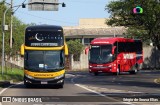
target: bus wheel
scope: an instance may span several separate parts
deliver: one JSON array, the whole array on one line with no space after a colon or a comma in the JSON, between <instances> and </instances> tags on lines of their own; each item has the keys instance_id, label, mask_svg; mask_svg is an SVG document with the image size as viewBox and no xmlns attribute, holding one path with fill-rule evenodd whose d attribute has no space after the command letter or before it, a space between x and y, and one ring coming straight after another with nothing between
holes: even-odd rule
<instances>
[{"instance_id":1,"label":"bus wheel","mask_svg":"<svg viewBox=\"0 0 160 105\"><path fill-rule=\"evenodd\" d=\"M97 76L98 74L98 72L95 72L94 75Z\"/></svg>"},{"instance_id":2,"label":"bus wheel","mask_svg":"<svg viewBox=\"0 0 160 105\"><path fill-rule=\"evenodd\" d=\"M131 74L136 74L137 73L137 69L133 70L128 72Z\"/></svg>"},{"instance_id":3,"label":"bus wheel","mask_svg":"<svg viewBox=\"0 0 160 105\"><path fill-rule=\"evenodd\" d=\"M56 86L59 88L63 88L64 84L60 84Z\"/></svg>"},{"instance_id":4,"label":"bus wheel","mask_svg":"<svg viewBox=\"0 0 160 105\"><path fill-rule=\"evenodd\" d=\"M138 70L138 65L137 63L135 67L134 67L132 71L129 71L130 74L136 74Z\"/></svg>"},{"instance_id":5,"label":"bus wheel","mask_svg":"<svg viewBox=\"0 0 160 105\"><path fill-rule=\"evenodd\" d=\"M27 88L31 88L31 85L26 83L25 86Z\"/></svg>"},{"instance_id":6,"label":"bus wheel","mask_svg":"<svg viewBox=\"0 0 160 105\"><path fill-rule=\"evenodd\" d=\"M64 81L61 83L56 85L57 88L63 88L64 86Z\"/></svg>"}]
</instances>

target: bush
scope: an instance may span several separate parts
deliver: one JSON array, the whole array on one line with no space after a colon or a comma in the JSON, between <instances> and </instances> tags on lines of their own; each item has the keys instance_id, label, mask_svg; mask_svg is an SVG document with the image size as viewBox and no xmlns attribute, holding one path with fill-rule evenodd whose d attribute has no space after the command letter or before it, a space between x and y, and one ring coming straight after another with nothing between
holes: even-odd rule
<instances>
[{"instance_id":1,"label":"bush","mask_svg":"<svg viewBox=\"0 0 160 105\"><path fill-rule=\"evenodd\" d=\"M79 61L81 52L82 52L84 47L83 44L79 41L81 40L75 39L77 40L71 40L67 42L68 47L69 51L69 55L73 54L73 57L74 61Z\"/></svg>"}]
</instances>

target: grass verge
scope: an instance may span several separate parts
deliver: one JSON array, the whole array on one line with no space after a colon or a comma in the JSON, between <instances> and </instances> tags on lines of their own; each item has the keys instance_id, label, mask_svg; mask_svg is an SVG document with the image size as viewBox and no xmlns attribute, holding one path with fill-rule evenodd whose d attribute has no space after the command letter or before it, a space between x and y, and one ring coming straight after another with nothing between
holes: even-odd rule
<instances>
[{"instance_id":1,"label":"grass verge","mask_svg":"<svg viewBox=\"0 0 160 105\"><path fill-rule=\"evenodd\" d=\"M5 68L4 72L3 70L3 74L2 76L2 72L0 68L0 81L11 81L12 80L14 82L18 82L23 80L24 71L20 69L12 68L13 69L9 68Z\"/></svg>"}]
</instances>

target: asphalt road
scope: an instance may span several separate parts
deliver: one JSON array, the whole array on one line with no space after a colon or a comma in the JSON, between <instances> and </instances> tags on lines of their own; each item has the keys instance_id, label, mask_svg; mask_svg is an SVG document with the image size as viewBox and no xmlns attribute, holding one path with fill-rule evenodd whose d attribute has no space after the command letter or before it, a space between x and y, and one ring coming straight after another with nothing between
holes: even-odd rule
<instances>
[{"instance_id":1,"label":"asphalt road","mask_svg":"<svg viewBox=\"0 0 160 105\"><path fill-rule=\"evenodd\" d=\"M11 96L11 101L16 101L11 103L9 102L4 102L0 103L0 105L148 105L146 104L151 105L150 104L154 105L159 105L160 101L160 84L156 84L153 80L160 77L160 71L142 71L135 75L130 75L126 73L122 73L121 75L115 76L117 75L107 74L101 74L97 76L92 75L87 72L67 72L65 82L64 88L63 89L59 89L55 87L49 87L44 86L32 88L26 88L23 84L23 82L18 84L14 84L8 88L4 88L0 90L1 101L5 96L5 98L9 96L9 99ZM35 102L37 98L37 102L31 103L25 102L26 100L28 101L30 99L35 100ZM16 102L19 99L20 102ZM136 99L138 100L133 100Z\"/></svg>"}]
</instances>

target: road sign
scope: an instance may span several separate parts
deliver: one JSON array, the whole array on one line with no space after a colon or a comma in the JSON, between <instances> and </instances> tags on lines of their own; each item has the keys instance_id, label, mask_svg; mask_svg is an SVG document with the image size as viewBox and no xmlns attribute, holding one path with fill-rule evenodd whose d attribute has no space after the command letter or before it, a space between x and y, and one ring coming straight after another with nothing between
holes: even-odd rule
<instances>
[{"instance_id":1,"label":"road sign","mask_svg":"<svg viewBox=\"0 0 160 105\"><path fill-rule=\"evenodd\" d=\"M58 0L29 0L28 3L28 10L33 11L58 11L58 4L59 6Z\"/></svg>"}]
</instances>

